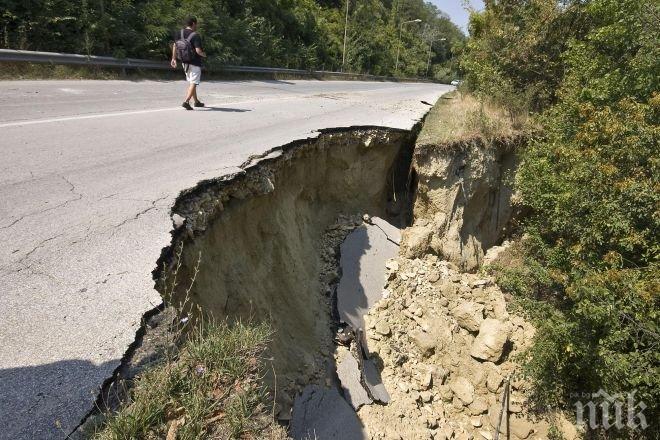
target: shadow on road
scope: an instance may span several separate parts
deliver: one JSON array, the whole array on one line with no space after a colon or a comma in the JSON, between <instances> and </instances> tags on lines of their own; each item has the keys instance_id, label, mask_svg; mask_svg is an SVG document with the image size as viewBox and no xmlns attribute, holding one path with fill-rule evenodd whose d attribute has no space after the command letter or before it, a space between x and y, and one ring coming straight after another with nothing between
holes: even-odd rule
<instances>
[{"instance_id":1,"label":"shadow on road","mask_svg":"<svg viewBox=\"0 0 660 440\"><path fill-rule=\"evenodd\" d=\"M89 384L100 384L111 375L119 360L96 365L86 360L66 360L43 365L4 369L0 369L0 434L0 438L7 439L52 439L65 438L76 426L87 411L92 409L99 390L97 386Z\"/></svg>"},{"instance_id":2,"label":"shadow on road","mask_svg":"<svg viewBox=\"0 0 660 440\"><path fill-rule=\"evenodd\" d=\"M237 112L239 113L252 111L253 110L245 109L232 108L218 107L205 107L199 110L204 111L210 111L231 112Z\"/></svg>"}]
</instances>

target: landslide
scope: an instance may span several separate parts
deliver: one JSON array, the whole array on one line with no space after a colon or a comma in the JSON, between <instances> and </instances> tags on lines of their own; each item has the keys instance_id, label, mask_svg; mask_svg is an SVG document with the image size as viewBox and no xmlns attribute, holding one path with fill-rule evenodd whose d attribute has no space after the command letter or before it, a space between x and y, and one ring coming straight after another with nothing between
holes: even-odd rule
<instances>
[{"instance_id":1,"label":"landslide","mask_svg":"<svg viewBox=\"0 0 660 440\"><path fill-rule=\"evenodd\" d=\"M167 287L162 281L163 274L177 270L179 280L196 279L191 288L183 282L166 299L173 304L184 303L190 313L213 316L217 319L268 321L275 332L267 355L272 359L273 373L266 379L272 386L277 382L279 404L284 413L299 385L322 379L331 357L333 292L328 291L328 285L339 277L338 271L323 271L322 237L340 216L366 212L403 222L407 214L406 192L407 172L416 132L374 127L324 131L318 138L299 141L268 152L243 164L243 172L221 179L206 181L181 194L172 211L179 222L170 247L163 252L156 275L158 289L165 295ZM177 259L177 249L183 249Z\"/></svg>"}]
</instances>

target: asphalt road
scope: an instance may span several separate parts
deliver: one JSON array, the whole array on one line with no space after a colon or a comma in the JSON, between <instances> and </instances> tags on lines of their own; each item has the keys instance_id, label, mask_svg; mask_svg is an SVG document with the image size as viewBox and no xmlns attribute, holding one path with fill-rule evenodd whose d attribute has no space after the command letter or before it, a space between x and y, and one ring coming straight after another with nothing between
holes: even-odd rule
<instances>
[{"instance_id":1,"label":"asphalt road","mask_svg":"<svg viewBox=\"0 0 660 440\"><path fill-rule=\"evenodd\" d=\"M161 303L150 274L161 251L169 242L172 223L168 211L179 192L203 179L219 176L236 169L248 156L300 138L314 137L317 129L358 125L377 125L409 129L430 109L420 101L433 102L450 87L432 84L322 81L243 81L202 83L200 96L210 108L189 112L178 107L186 83L150 81L18 81L0 84L0 439L64 438L90 409L102 382L113 373L134 336L144 312Z\"/></svg>"}]
</instances>

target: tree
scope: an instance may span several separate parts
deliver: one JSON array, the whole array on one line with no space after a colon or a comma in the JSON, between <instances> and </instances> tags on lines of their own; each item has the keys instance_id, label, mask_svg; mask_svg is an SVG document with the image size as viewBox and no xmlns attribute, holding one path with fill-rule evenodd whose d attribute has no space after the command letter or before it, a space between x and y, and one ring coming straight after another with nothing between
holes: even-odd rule
<instances>
[{"instance_id":1,"label":"tree","mask_svg":"<svg viewBox=\"0 0 660 440\"><path fill-rule=\"evenodd\" d=\"M83 0L79 2L63 0L5 0L6 7L0 18L0 47L158 59L168 58L174 32L187 14L197 15L205 47L211 62L316 69L340 69L343 49L345 1L339 0ZM415 16L423 18L428 25L442 30L453 43L465 40L463 34L433 6L420 0L350 0L349 71L393 75L398 24L401 17ZM423 75L426 70L427 51L418 29L404 29L403 72L407 75ZM432 56L434 64L447 64L452 52L434 47Z\"/></svg>"}]
</instances>

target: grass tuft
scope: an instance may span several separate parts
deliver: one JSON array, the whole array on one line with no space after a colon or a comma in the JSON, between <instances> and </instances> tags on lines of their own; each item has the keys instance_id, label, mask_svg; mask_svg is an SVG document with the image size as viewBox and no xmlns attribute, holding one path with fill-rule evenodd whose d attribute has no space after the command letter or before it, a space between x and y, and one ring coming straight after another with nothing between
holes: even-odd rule
<instances>
[{"instance_id":1,"label":"grass tuft","mask_svg":"<svg viewBox=\"0 0 660 440\"><path fill-rule=\"evenodd\" d=\"M148 370L136 380L134 386L130 391L128 401L115 413L108 415L102 428L93 435L94 439L104 440L165 438L170 439L227 438L285 438L283 430L275 425L268 407L266 390L261 384L263 369L262 354L270 338L271 332L267 324L256 325L239 322L232 325L212 322L201 324L189 331L184 342L175 356L158 366Z\"/></svg>"},{"instance_id":2,"label":"grass tuft","mask_svg":"<svg viewBox=\"0 0 660 440\"><path fill-rule=\"evenodd\" d=\"M503 108L492 103L481 101L469 94L454 91L442 96L429 113L418 138L418 145L438 145L449 144L481 138L488 140L499 137L512 137L519 134L528 123L527 117L521 114L513 116Z\"/></svg>"}]
</instances>

